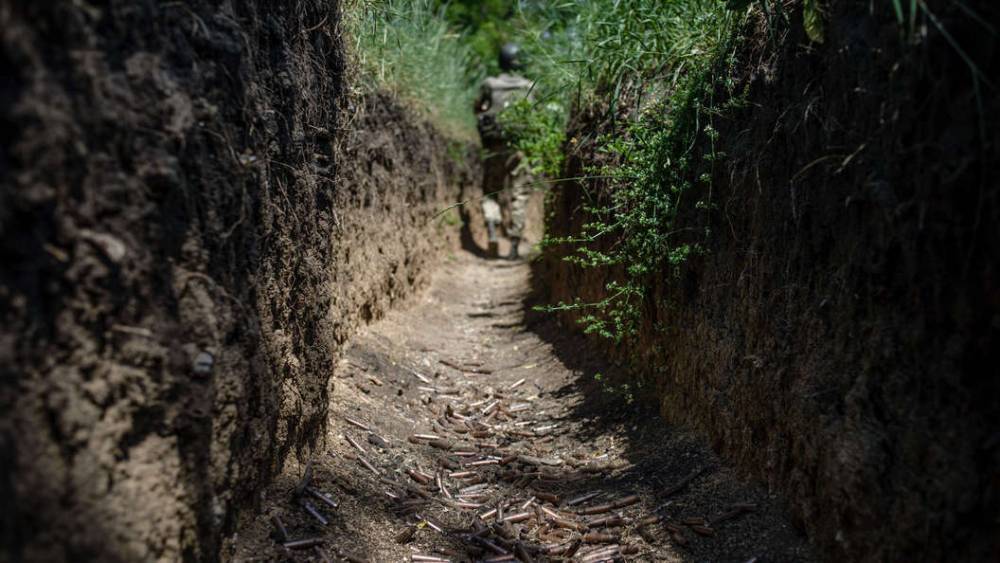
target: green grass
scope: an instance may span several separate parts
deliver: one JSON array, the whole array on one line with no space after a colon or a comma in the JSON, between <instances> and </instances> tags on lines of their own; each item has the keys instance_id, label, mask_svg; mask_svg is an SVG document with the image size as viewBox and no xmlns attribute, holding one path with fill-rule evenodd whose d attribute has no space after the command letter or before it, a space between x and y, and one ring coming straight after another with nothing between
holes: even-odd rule
<instances>
[{"instance_id":1,"label":"green grass","mask_svg":"<svg viewBox=\"0 0 1000 563\"><path fill-rule=\"evenodd\" d=\"M677 224L678 211L684 198L694 198L695 209L711 209L711 169L721 156L713 148L718 134L712 124L719 111L712 98L717 85L725 82L727 60L740 15L717 0L596 0L588 3L560 4L530 13L524 11L523 40L528 53L529 75L538 81L534 115L523 108L511 118L524 122L519 129L531 133L519 139L519 146L550 172L560 164L551 154L553 131L538 130L538 123L549 123L563 134L568 108L597 108L611 124L611 134L590 141L590 151L606 154L609 165L588 171L596 183L583 179L583 188L591 192L587 223L577 236L546 239L546 245L569 245L572 251L566 259L584 268L610 268L619 273L605 288L605 297L595 302L558 303L547 310L577 310L585 330L618 340L635 332L651 277L665 270L671 271L699 252L707 231ZM537 117L539 112L550 112L562 107L563 119ZM626 121L614 122L625 102L631 107ZM691 150L697 145L711 147L703 153Z\"/></svg>"},{"instance_id":2,"label":"green grass","mask_svg":"<svg viewBox=\"0 0 1000 563\"><path fill-rule=\"evenodd\" d=\"M626 81L643 80L682 68L687 60L710 57L713 46L729 33L732 14L720 0L635 0L628 2L612 0L593 0L579 3L551 3L549 7L523 11L522 41L527 49L531 70L541 81L540 87L555 96L585 104L594 96L614 101Z\"/></svg>"},{"instance_id":3,"label":"green grass","mask_svg":"<svg viewBox=\"0 0 1000 563\"><path fill-rule=\"evenodd\" d=\"M348 0L344 6L344 17L347 33L348 53L358 73L356 84L362 88L387 90L410 105L450 136L472 140L476 134L475 119L471 110L482 75L475 70L473 49L463 36L450 28L442 13L431 0Z\"/></svg>"}]
</instances>

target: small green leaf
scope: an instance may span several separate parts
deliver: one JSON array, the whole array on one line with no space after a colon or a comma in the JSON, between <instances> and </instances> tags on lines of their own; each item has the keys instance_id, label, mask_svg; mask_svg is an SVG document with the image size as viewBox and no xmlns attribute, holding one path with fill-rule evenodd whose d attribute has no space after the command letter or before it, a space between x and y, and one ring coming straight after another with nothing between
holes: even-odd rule
<instances>
[{"instance_id":1,"label":"small green leaf","mask_svg":"<svg viewBox=\"0 0 1000 563\"><path fill-rule=\"evenodd\" d=\"M812 42L823 44L824 40L824 30L822 17L822 13L819 7L819 0L805 0L803 8L803 17L806 34Z\"/></svg>"}]
</instances>

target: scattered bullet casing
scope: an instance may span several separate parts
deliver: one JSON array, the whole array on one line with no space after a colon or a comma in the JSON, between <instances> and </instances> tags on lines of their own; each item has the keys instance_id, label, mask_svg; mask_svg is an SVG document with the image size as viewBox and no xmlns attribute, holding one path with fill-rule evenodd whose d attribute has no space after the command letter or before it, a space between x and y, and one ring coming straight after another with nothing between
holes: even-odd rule
<instances>
[{"instance_id":1,"label":"scattered bullet casing","mask_svg":"<svg viewBox=\"0 0 1000 563\"><path fill-rule=\"evenodd\" d=\"M324 544L325 539L316 537L318 538L311 538L287 542L282 545L289 549L304 549Z\"/></svg>"}]
</instances>

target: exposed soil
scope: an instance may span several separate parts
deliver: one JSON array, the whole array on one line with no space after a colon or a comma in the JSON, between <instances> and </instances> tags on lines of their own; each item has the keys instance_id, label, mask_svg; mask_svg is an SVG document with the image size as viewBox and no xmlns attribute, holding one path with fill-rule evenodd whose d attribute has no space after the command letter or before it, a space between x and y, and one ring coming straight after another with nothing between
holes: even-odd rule
<instances>
[{"instance_id":1,"label":"exposed soil","mask_svg":"<svg viewBox=\"0 0 1000 563\"><path fill-rule=\"evenodd\" d=\"M649 290L637 336L619 346L593 338L592 345L632 365L659 401L664 418L705 435L724 456L786 495L796 517L829 561L996 560L1000 553L997 524L1000 513L1000 378L992 376L1000 359L1000 240L995 229L1000 217L1000 98L990 93L979 107L965 62L942 35L931 30L921 48L903 48L891 9L871 11L869 2L830 2L825 44L810 45L797 9L788 25L775 26L761 18L746 29L731 77L735 92L747 92L747 102L710 119L720 138L691 146L692 183L704 172L712 186L685 197L675 231L712 234L693 238L704 250L678 270L668 266L645 281ZM582 269L562 259L569 250L563 245L539 262L537 281L553 302L599 302L620 272L613 269ZM608 194L604 185L556 185L548 234L572 238L591 220L585 208ZM927 3L956 37L964 37L985 75L1000 75L1000 43L973 30L978 25L951 2ZM577 113L573 135L581 140L563 176L580 177L607 156L589 152L587 139L612 132L600 107ZM989 21L998 21L996 1L966 3ZM693 205L702 197L712 201L710 214ZM720 87L714 102L724 108L728 94ZM569 329L579 313L562 315ZM709 151L727 155L725 159L703 158ZM616 245L608 236L596 245Z\"/></svg>"},{"instance_id":2,"label":"exposed soil","mask_svg":"<svg viewBox=\"0 0 1000 563\"><path fill-rule=\"evenodd\" d=\"M491 558L666 561L995 560L1000 552L1000 379L990 376L1000 362L999 97L973 92L965 60L932 28L924 50L902 49L897 22L888 11L873 17L871 2L831 2L824 45L809 44L796 7L789 23L756 21L738 52L737 86L749 102L715 123L726 159L712 159L713 209L705 226L686 208L681 218L714 233L677 281L673 270L648 279L652 292L638 337L615 348L576 335L530 310L529 286L548 287L547 298L598 300L616 272L575 269L557 249L533 264L485 260L474 149L447 141L388 96L346 97L339 5L335 0L135 2L0 2L0 560L29 561L399 560ZM957 37L969 37L984 77L1000 76L1000 44L955 2L928 2ZM552 235L575 234L586 220L584 185L560 183L552 200ZM596 164L585 139L607 130L608 115L582 113L572 123L581 142L568 158L570 178ZM967 1L990 22L1000 19L995 1ZM540 195L528 218L536 239L543 220ZM429 274L459 239L466 249ZM308 550L284 544L316 539Z\"/></svg>"},{"instance_id":3,"label":"exposed soil","mask_svg":"<svg viewBox=\"0 0 1000 563\"><path fill-rule=\"evenodd\" d=\"M479 560L507 552L524 560L559 560L572 548L574 561L810 561L814 559L802 536L791 525L780 501L720 462L703 441L660 421L654 405L634 403L609 390L621 383L616 369L599 361L582 339L568 335L548 318L526 313L530 270L528 264L486 260L463 251L434 274L430 289L403 311L394 311L353 339L333 378L326 450L318 451L303 464L290 464L264 495L262 513L235 538L235 561L288 559L300 561L346 558L379 562L408 560L418 554L458 561ZM315 547L286 550L281 544L312 538L322 543ZM307 481L312 490L329 496L336 504L335 509L301 486ZM305 510L304 501L330 522L325 525ZM599 519L620 516L620 523L599 524ZM275 518L287 529L287 536L276 529ZM497 513L507 522L498 526Z\"/></svg>"},{"instance_id":4,"label":"exposed soil","mask_svg":"<svg viewBox=\"0 0 1000 563\"><path fill-rule=\"evenodd\" d=\"M276 2L113 2L0 2L0 339L0 561L213 561L236 524L290 453L309 449L323 439L328 383L342 341L426 280L427 267L458 240L458 218L436 214L479 187L465 147L451 146L428 125L416 122L391 97L345 98L338 2L327 0Z\"/></svg>"}]
</instances>

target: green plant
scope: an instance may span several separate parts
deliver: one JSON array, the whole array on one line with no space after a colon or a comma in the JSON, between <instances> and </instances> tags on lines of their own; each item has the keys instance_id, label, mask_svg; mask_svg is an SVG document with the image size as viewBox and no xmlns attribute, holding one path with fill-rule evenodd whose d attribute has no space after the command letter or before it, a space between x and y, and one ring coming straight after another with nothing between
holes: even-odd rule
<instances>
[{"instance_id":1,"label":"green plant","mask_svg":"<svg viewBox=\"0 0 1000 563\"><path fill-rule=\"evenodd\" d=\"M819 0L804 0L803 5L803 22L806 33L810 40L817 43L823 43L825 39L822 11Z\"/></svg>"},{"instance_id":2,"label":"green plant","mask_svg":"<svg viewBox=\"0 0 1000 563\"><path fill-rule=\"evenodd\" d=\"M581 107L597 99L610 101L609 109L613 109L626 85L665 75L666 70L683 72L684 61L709 55L712 44L726 38L734 15L719 0L593 0L581 3L532 3L521 9L519 27L522 31L518 38L526 49L529 74L538 81L536 98L543 101L572 99Z\"/></svg>"},{"instance_id":3,"label":"green plant","mask_svg":"<svg viewBox=\"0 0 1000 563\"><path fill-rule=\"evenodd\" d=\"M632 383L620 383L616 385L613 380L615 376L609 377L605 377L601 372L597 372L592 376L603 392L616 398L622 401L627 405L632 405L635 401L635 393L642 388L641 379L637 380Z\"/></svg>"},{"instance_id":4,"label":"green plant","mask_svg":"<svg viewBox=\"0 0 1000 563\"><path fill-rule=\"evenodd\" d=\"M474 53L463 36L453 31L431 0L348 0L344 7L349 54L358 72L359 84L366 88L387 90L408 103L452 136L469 139L476 136L475 121L471 108L482 76L473 70Z\"/></svg>"},{"instance_id":5,"label":"green plant","mask_svg":"<svg viewBox=\"0 0 1000 563\"><path fill-rule=\"evenodd\" d=\"M565 112L561 105L553 102L539 104L527 99L521 99L500 113L498 117L501 127L514 146L525 155L532 174L555 178L561 173L563 157L563 142L565 138Z\"/></svg>"},{"instance_id":6,"label":"green plant","mask_svg":"<svg viewBox=\"0 0 1000 563\"><path fill-rule=\"evenodd\" d=\"M441 11L451 27L462 33L464 41L468 44L473 54L470 64L473 74L495 74L499 71L497 57L500 47L517 33L514 28L516 9L514 4L508 0L435 0L435 6Z\"/></svg>"},{"instance_id":7,"label":"green plant","mask_svg":"<svg viewBox=\"0 0 1000 563\"><path fill-rule=\"evenodd\" d=\"M585 52L575 88L581 104L604 103L612 121L628 90L633 98L643 98L644 111L632 110L630 121L612 124L611 133L596 140L595 152L604 153L606 165L589 171L593 177L605 180L595 187L585 180L583 185L590 193L590 203L586 208L589 219L578 236L546 239L545 244L569 244L573 251L565 258L581 267L609 269L613 274L602 299L590 303L578 299L543 308L552 311L576 310L586 331L619 340L635 332L651 277L666 268L674 273L690 257L699 253L706 231L693 226L679 227L677 219L685 198L693 198L692 208L710 210L712 167L723 155L715 150L718 133L712 121L723 108L716 107L712 96L718 84L731 89L726 63L733 60L729 51L738 18L721 3L696 0L675 0L671 2L631 2L626 9L616 2L597 2L570 20L573 26L586 32L577 47ZM740 94L732 91L728 104L735 104ZM552 53L542 60L556 60L558 56Z\"/></svg>"},{"instance_id":8,"label":"green plant","mask_svg":"<svg viewBox=\"0 0 1000 563\"><path fill-rule=\"evenodd\" d=\"M444 212L437 215L437 225L438 229L442 229L446 227L454 228L459 226L462 222L460 216L456 213L454 209L449 209Z\"/></svg>"}]
</instances>

